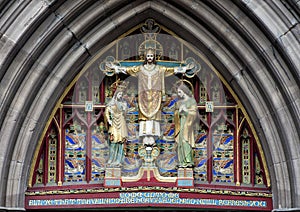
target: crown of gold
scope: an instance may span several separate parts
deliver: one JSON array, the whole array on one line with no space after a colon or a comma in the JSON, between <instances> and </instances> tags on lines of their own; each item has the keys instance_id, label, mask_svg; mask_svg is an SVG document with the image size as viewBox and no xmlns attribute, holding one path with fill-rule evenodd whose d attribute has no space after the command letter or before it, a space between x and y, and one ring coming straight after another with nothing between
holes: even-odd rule
<instances>
[{"instance_id":1,"label":"crown of gold","mask_svg":"<svg viewBox=\"0 0 300 212\"><path fill-rule=\"evenodd\" d=\"M155 54L155 50L152 48L147 48L145 52L145 55L149 54L153 54L154 55Z\"/></svg>"},{"instance_id":2,"label":"crown of gold","mask_svg":"<svg viewBox=\"0 0 300 212\"><path fill-rule=\"evenodd\" d=\"M117 88L121 90L124 90L128 87L129 81L124 81L122 82L121 80L121 84L119 84Z\"/></svg>"},{"instance_id":3,"label":"crown of gold","mask_svg":"<svg viewBox=\"0 0 300 212\"><path fill-rule=\"evenodd\" d=\"M115 82L111 84L110 88L115 91L116 89L117 91L117 89L122 91L126 89L128 87L129 81L121 81L119 77Z\"/></svg>"}]
</instances>

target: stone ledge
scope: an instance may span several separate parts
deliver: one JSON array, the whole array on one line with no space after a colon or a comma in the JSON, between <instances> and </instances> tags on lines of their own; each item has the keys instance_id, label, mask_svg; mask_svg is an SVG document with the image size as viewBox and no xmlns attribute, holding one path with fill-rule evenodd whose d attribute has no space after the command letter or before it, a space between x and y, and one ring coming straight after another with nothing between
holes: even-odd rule
<instances>
[{"instance_id":1,"label":"stone ledge","mask_svg":"<svg viewBox=\"0 0 300 212\"><path fill-rule=\"evenodd\" d=\"M300 208L283 208L281 209L273 209L272 212L287 212L290 211L288 212L293 211L300 211Z\"/></svg>"},{"instance_id":2,"label":"stone ledge","mask_svg":"<svg viewBox=\"0 0 300 212\"><path fill-rule=\"evenodd\" d=\"M26 211L25 208L17 208L3 207L0 206L0 212L10 211L13 212Z\"/></svg>"}]
</instances>

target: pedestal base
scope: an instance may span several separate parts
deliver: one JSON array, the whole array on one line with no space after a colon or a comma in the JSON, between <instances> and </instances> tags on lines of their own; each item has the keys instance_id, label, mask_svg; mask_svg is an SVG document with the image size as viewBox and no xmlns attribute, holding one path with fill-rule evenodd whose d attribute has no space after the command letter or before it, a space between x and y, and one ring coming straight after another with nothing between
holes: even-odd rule
<instances>
[{"instance_id":1,"label":"pedestal base","mask_svg":"<svg viewBox=\"0 0 300 212\"><path fill-rule=\"evenodd\" d=\"M193 169L191 168L179 168L178 171L177 185L178 187L182 187L187 188L194 187L194 186Z\"/></svg>"},{"instance_id":2,"label":"pedestal base","mask_svg":"<svg viewBox=\"0 0 300 212\"><path fill-rule=\"evenodd\" d=\"M137 176L131 177L122 177L122 182L146 182L144 183L149 182L151 181L152 183L159 182L174 183L175 185L176 179L175 177L164 177L160 175L157 167L145 168L147 167L141 167L139 171ZM145 185L147 185L146 183Z\"/></svg>"},{"instance_id":3,"label":"pedestal base","mask_svg":"<svg viewBox=\"0 0 300 212\"><path fill-rule=\"evenodd\" d=\"M106 168L105 176L104 181L104 186L107 187L121 187L121 168Z\"/></svg>"}]
</instances>

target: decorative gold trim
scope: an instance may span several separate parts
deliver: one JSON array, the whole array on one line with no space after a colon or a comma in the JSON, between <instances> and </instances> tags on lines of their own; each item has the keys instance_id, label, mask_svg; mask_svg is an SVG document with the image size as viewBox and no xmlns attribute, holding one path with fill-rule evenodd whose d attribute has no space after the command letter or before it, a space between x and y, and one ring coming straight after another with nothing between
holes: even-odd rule
<instances>
[{"instance_id":1,"label":"decorative gold trim","mask_svg":"<svg viewBox=\"0 0 300 212\"><path fill-rule=\"evenodd\" d=\"M36 196L53 195L57 195L80 194L86 194L116 192L127 192L154 191L152 190L169 192L188 193L208 194L225 195L239 196L256 197L262 197L271 198L273 193L265 192L244 191L224 190L218 189L214 189L208 188L210 189L192 188L171 187L167 187L155 186L156 187L148 186L136 186L138 187L133 187L127 188L123 187L111 188L100 188L74 189L58 190L36 191L29 191L25 192L26 197L27 196Z\"/></svg>"},{"instance_id":2,"label":"decorative gold trim","mask_svg":"<svg viewBox=\"0 0 300 212\"><path fill-rule=\"evenodd\" d=\"M238 133L240 133L241 127L244 122L244 120L247 118L243 117L243 119L241 121L240 125L238 127Z\"/></svg>"},{"instance_id":3,"label":"decorative gold trim","mask_svg":"<svg viewBox=\"0 0 300 212\"><path fill-rule=\"evenodd\" d=\"M236 129L236 136L235 134L236 138L235 137L236 145L236 163L237 161L236 168L237 166L236 173L236 185L239 186L240 186L241 181L240 176L241 172L240 165L240 152L239 139L238 134L239 136L239 131L240 130ZM236 114L235 120L236 128L238 128L238 109L237 107L235 112Z\"/></svg>"},{"instance_id":4,"label":"decorative gold trim","mask_svg":"<svg viewBox=\"0 0 300 212\"><path fill-rule=\"evenodd\" d=\"M60 164L59 162L58 167L58 186L61 186L62 184L62 172L61 174L62 166L62 161L63 159L61 158L62 156L62 145L63 141L62 134L62 129L60 132L59 148L58 157L60 157ZM60 123L60 130L63 126L63 120L62 115L63 117L63 110L62 112L63 105L61 104L59 109Z\"/></svg>"},{"instance_id":5,"label":"decorative gold trim","mask_svg":"<svg viewBox=\"0 0 300 212\"><path fill-rule=\"evenodd\" d=\"M175 86L177 86L181 83L184 83L185 85L188 84L190 88L190 90L192 90L193 95L194 93L194 88L193 84L189 81L185 79L181 79L175 82Z\"/></svg>"}]
</instances>

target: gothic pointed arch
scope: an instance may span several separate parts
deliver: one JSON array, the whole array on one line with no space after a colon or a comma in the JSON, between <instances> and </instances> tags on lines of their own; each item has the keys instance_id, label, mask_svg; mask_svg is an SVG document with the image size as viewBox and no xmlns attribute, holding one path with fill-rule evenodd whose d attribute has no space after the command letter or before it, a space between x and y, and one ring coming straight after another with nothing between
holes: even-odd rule
<instances>
[{"instance_id":1,"label":"gothic pointed arch","mask_svg":"<svg viewBox=\"0 0 300 212\"><path fill-rule=\"evenodd\" d=\"M238 97L218 70L209 62L209 58L198 49L180 38L162 24L151 18L144 21L104 48L90 60L67 88L56 105L39 141L31 168L25 202L29 210L46 207L55 208L55 204L63 204L67 208L87 202L84 206L93 208L102 205L106 207L116 207L115 202L132 201L132 204L123 204L124 207L165 205L160 201L177 202L179 207L214 208L231 209L222 204L231 200L232 207L246 210L250 207L262 210L272 209L270 176L262 146L248 114ZM191 92L197 108L197 120L193 125L186 124L186 128L194 128L191 140L193 149L191 166L185 166L181 164L180 143L180 130L176 120L180 99L176 89L183 85ZM116 149L112 136L119 136L111 133L111 128L106 115L111 110L110 105L118 90L122 91L126 109L126 127L128 131L126 142L122 141L122 151ZM154 55L157 67L163 67L167 71L179 66L178 71L167 77L155 74L155 70L143 69L139 72L135 72L143 63L149 48ZM161 134L153 133L154 137L140 135L144 118L153 117L155 113L159 113L159 118ZM154 87L150 92L155 109L151 110L151 104L141 90L141 84L148 76L147 86L158 77L163 87ZM155 195L176 195L160 199L151 197ZM123 69L131 70L132 66L133 77L128 77ZM154 144L145 143L144 138L153 138ZM111 69L112 65L118 66L121 72ZM144 201L140 202L134 195L140 195ZM118 127L124 127L124 122L118 122ZM163 96L157 96L155 88ZM147 131L151 125L149 125L141 131ZM112 158L118 155L118 163ZM194 64L191 69L186 69L190 64ZM105 198L112 194L114 198ZM141 119L141 114L147 116ZM208 202L202 201L204 197ZM114 112L109 115L114 117ZM70 200L69 194L73 194Z\"/></svg>"}]
</instances>

